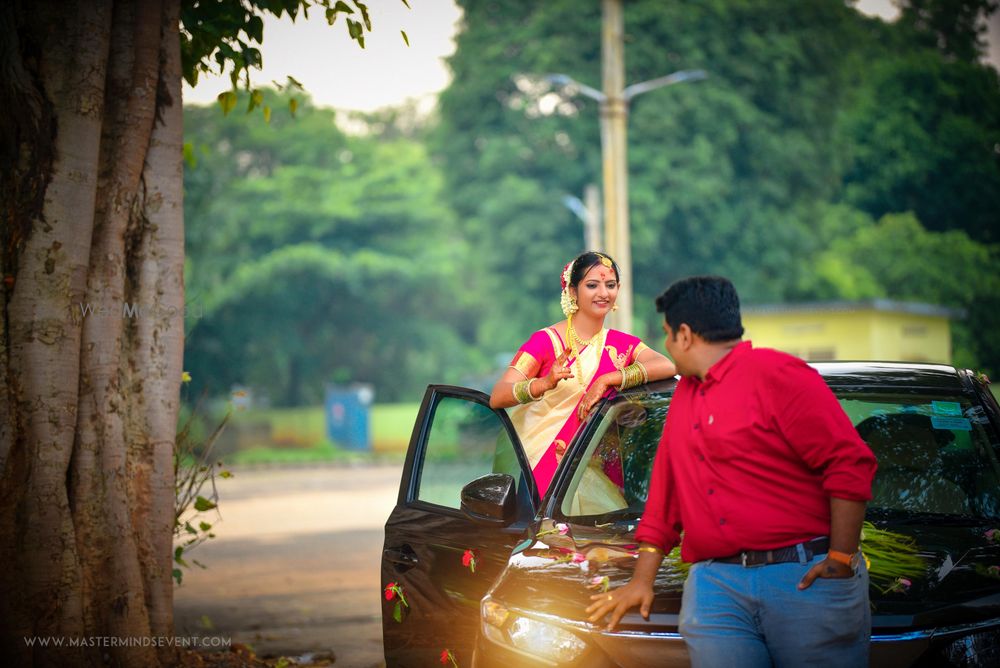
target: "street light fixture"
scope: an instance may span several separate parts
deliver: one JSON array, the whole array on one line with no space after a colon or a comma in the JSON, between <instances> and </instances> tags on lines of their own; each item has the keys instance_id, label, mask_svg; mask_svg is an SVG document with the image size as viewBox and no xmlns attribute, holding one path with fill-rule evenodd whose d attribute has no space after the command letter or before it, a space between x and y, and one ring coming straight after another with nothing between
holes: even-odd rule
<instances>
[{"instance_id":1,"label":"street light fixture","mask_svg":"<svg viewBox=\"0 0 1000 668\"><path fill-rule=\"evenodd\" d=\"M611 316L614 326L627 332L632 332L633 305L631 258L628 217L626 120L630 101L638 95L668 85L707 78L705 72L700 70L685 70L630 86L626 88L624 80L624 16L622 0L602 0L602 92L585 85L564 74L550 74L545 79L551 83L562 86L596 100L600 103L604 197L605 249L616 258L620 269L621 285L617 302L620 310Z\"/></svg>"},{"instance_id":2,"label":"street light fixture","mask_svg":"<svg viewBox=\"0 0 1000 668\"><path fill-rule=\"evenodd\" d=\"M618 262L622 280L618 298L619 312L612 315L618 328L631 333L633 322L633 292L628 221L628 200L625 150L626 146L626 121L629 103L639 95L670 85L708 78L704 70L680 70L680 71L625 87L618 95L610 95L579 82L566 74L552 73L543 77L546 82L564 88L569 95L581 94L600 103L600 113L605 201L605 231L606 249Z\"/></svg>"}]
</instances>

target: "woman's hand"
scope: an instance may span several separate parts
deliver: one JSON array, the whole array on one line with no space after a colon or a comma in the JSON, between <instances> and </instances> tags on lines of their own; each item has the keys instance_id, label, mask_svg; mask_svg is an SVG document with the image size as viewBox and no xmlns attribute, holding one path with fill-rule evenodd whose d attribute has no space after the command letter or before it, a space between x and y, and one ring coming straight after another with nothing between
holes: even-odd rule
<instances>
[{"instance_id":1,"label":"woman's hand","mask_svg":"<svg viewBox=\"0 0 1000 668\"><path fill-rule=\"evenodd\" d=\"M574 377L571 369L567 362L569 352L564 350L555 361L546 376L541 379L541 383L537 383L532 386L532 394L537 397L543 393L555 388L559 382L565 379ZM539 385L541 385L540 391L534 389Z\"/></svg>"},{"instance_id":2,"label":"woman's hand","mask_svg":"<svg viewBox=\"0 0 1000 668\"><path fill-rule=\"evenodd\" d=\"M613 374L604 374L594 380L590 387L580 401L578 407L578 416L581 421L585 420L594 405L599 402L612 384L609 377Z\"/></svg>"}]
</instances>

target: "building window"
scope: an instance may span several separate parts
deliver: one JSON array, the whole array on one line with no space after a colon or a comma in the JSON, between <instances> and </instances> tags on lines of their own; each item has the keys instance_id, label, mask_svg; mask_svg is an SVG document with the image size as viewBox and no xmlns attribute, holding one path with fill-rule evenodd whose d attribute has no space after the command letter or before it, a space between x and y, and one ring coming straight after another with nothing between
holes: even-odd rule
<instances>
[{"instance_id":1,"label":"building window","mask_svg":"<svg viewBox=\"0 0 1000 668\"><path fill-rule=\"evenodd\" d=\"M927 337L928 329L926 325L904 325L902 328L902 335L905 337Z\"/></svg>"}]
</instances>

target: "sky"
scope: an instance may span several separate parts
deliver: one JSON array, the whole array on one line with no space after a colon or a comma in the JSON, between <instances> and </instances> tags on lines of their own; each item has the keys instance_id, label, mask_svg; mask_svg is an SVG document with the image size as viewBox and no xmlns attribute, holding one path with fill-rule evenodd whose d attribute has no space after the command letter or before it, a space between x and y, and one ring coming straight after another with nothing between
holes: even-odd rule
<instances>
[{"instance_id":1,"label":"sky","mask_svg":"<svg viewBox=\"0 0 1000 668\"><path fill-rule=\"evenodd\" d=\"M348 36L343 17L332 27L327 24L321 11L312 12L308 21L300 17L294 24L288 19L265 18L264 44L261 48L264 68L251 74L254 85L263 86L275 80L282 84L290 74L303 84L316 105L346 110L367 111L400 104L412 98L424 113L434 106L437 94L447 86L450 75L444 59L455 51L454 37L460 25L461 11L452 0L409 0L410 10L399 0L381 0L369 5L374 30L366 37L366 49L361 49ZM206 105L215 102L217 95L230 87L228 76L202 76L196 88L184 87L184 102ZM855 4L860 11L887 20L893 20L898 13L893 0L860 0ZM1000 70L1000 12L996 12L990 23L990 62ZM406 31L410 46L404 43L400 30Z\"/></svg>"}]
</instances>

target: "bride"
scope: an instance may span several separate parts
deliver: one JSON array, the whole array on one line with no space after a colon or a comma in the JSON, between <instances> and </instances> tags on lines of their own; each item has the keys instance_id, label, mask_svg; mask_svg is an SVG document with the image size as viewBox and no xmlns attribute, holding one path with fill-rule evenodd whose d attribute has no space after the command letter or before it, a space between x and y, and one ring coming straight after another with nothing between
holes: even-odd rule
<instances>
[{"instance_id":1,"label":"bride","mask_svg":"<svg viewBox=\"0 0 1000 668\"><path fill-rule=\"evenodd\" d=\"M512 407L510 415L531 465L540 495L544 496L563 453L589 411L601 398L646 382L670 377L676 374L674 363L630 334L603 327L606 316L614 310L620 284L618 267L608 255L592 251L583 253L563 268L561 305L567 319L536 332L522 345L506 371L493 388L489 404L494 408ZM620 460L614 459L587 468L576 498L583 502L578 514L598 514L626 506L621 490L623 484Z\"/></svg>"}]
</instances>

